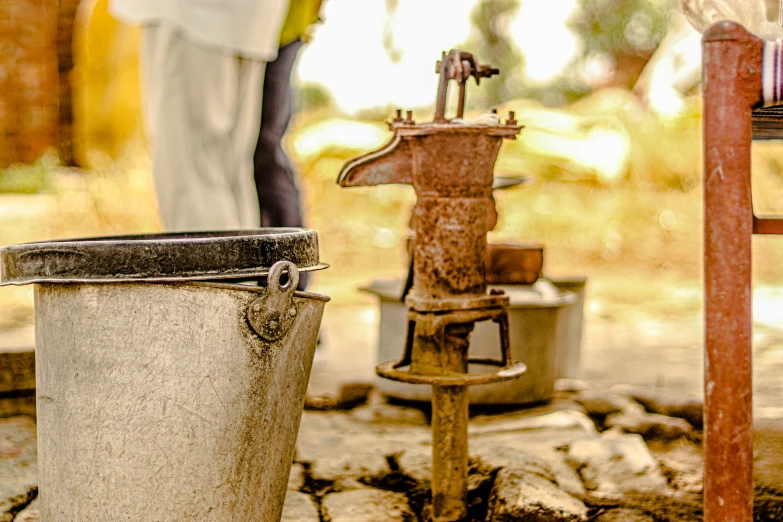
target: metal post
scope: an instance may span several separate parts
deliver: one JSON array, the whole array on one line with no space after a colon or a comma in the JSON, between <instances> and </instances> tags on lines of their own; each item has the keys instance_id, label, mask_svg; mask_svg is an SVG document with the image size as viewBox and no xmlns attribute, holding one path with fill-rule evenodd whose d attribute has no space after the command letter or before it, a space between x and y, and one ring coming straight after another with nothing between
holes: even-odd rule
<instances>
[{"instance_id":1,"label":"metal post","mask_svg":"<svg viewBox=\"0 0 783 522\"><path fill-rule=\"evenodd\" d=\"M467 513L468 424L468 388L464 386L441 386L433 385L432 390L433 473L432 478L433 508L433 521L438 522L457 522L463 520Z\"/></svg>"},{"instance_id":2,"label":"metal post","mask_svg":"<svg viewBox=\"0 0 783 522\"><path fill-rule=\"evenodd\" d=\"M434 522L457 522L464 519L467 514L468 488L468 387L463 385L453 386L432 385L432 509ZM418 324L420 335L427 326L433 325L438 334L433 338L441 341L429 344L433 337L419 335L414 341L414 350L418 353L416 367L443 375L459 375L468 372L468 353L470 333L473 329L473 323L451 324L442 327L424 320Z\"/></svg>"},{"instance_id":3,"label":"metal post","mask_svg":"<svg viewBox=\"0 0 783 522\"><path fill-rule=\"evenodd\" d=\"M704 522L750 522L752 518L752 388L751 243L753 228L750 176L752 131L751 110L760 98L761 88L760 72L762 43L737 24L725 22L712 26L703 37L704 139L704 266L705 288L705 425Z\"/></svg>"}]
</instances>

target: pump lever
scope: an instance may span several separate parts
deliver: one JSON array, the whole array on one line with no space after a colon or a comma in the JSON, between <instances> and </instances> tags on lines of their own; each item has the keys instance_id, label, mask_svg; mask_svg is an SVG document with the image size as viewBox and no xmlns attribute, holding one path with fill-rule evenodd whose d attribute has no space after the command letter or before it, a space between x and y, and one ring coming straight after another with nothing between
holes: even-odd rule
<instances>
[{"instance_id":1,"label":"pump lever","mask_svg":"<svg viewBox=\"0 0 783 522\"><path fill-rule=\"evenodd\" d=\"M440 61L436 62L436 72L439 76L439 83L437 101L434 122L446 122L445 111L449 83L453 80L459 84L460 92L457 113L458 118L463 118L466 93L466 82L472 75L475 79L478 86L481 78L487 78L499 74L499 69L489 66L481 66L472 54L461 50L452 50L447 54L443 53Z\"/></svg>"}]
</instances>

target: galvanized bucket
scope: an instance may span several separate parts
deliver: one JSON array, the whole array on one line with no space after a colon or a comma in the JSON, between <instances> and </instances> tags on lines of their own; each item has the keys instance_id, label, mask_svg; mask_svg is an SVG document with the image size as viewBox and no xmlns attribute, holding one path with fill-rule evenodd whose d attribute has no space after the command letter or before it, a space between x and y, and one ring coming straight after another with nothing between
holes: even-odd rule
<instances>
[{"instance_id":1,"label":"galvanized bucket","mask_svg":"<svg viewBox=\"0 0 783 522\"><path fill-rule=\"evenodd\" d=\"M276 521L280 518L317 337L327 297L295 290L299 271L320 268L314 231L269 229L239 233L146 236L16 246L0 250L0 265L4 284L36 283L35 293L40 512L43 522L116 520L144 521ZM193 282L206 276L212 279L268 276L267 287L213 282ZM88 264L100 258L113 259L108 267ZM131 267L116 258L124 254L137 264Z\"/></svg>"}]
</instances>

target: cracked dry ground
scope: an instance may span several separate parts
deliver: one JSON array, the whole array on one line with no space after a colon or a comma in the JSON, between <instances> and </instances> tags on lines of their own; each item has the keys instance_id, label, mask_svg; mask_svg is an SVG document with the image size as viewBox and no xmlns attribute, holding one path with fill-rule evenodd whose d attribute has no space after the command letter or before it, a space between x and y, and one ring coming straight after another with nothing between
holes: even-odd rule
<instances>
[{"instance_id":1,"label":"cracked dry ground","mask_svg":"<svg viewBox=\"0 0 783 522\"><path fill-rule=\"evenodd\" d=\"M559 382L558 398L549 405L524 410L473 414L470 425L469 521L518 521L701 521L702 457L700 441L701 406L697 401L626 387L592 389L587 383ZM430 521L431 446L427 410L387 403L375 392L366 404L344 411L304 411L295 458L288 484L283 520L289 522ZM35 423L29 416L0 419L0 522L31 522L37 520L36 495ZM756 521L783 521L783 492L779 473L783 466L783 422L766 420L756 426Z\"/></svg>"}]
</instances>

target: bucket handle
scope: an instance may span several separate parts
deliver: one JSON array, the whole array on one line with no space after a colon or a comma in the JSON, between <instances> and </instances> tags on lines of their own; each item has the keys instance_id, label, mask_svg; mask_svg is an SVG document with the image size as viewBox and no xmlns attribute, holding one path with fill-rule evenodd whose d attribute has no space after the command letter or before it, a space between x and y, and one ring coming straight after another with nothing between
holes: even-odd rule
<instances>
[{"instance_id":1,"label":"bucket handle","mask_svg":"<svg viewBox=\"0 0 783 522\"><path fill-rule=\"evenodd\" d=\"M267 279L267 286L261 296L252 301L247 310L247 319L250 326L262 339L272 342L284 337L294 325L298 311L293 299L299 280L299 274L295 265L287 261L278 261L271 267ZM285 272L288 276L288 281L284 284L280 283Z\"/></svg>"}]
</instances>

